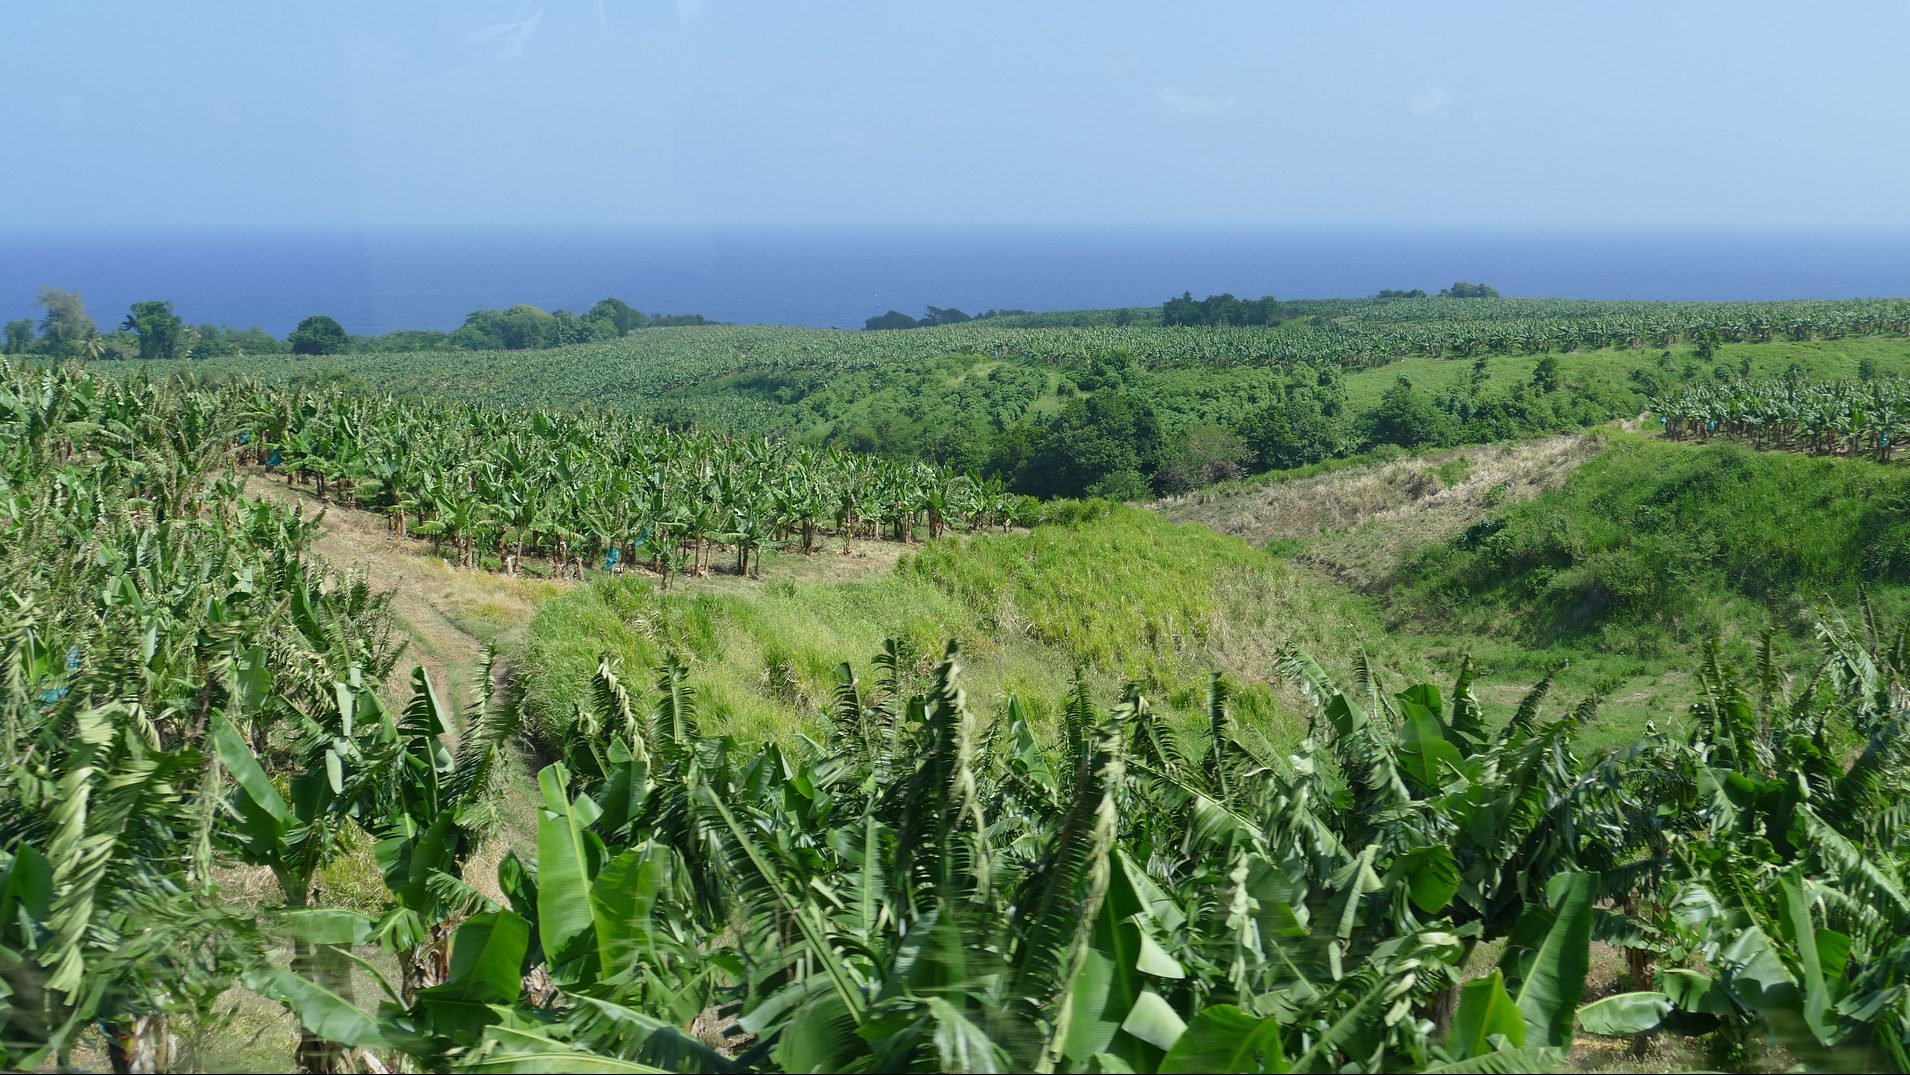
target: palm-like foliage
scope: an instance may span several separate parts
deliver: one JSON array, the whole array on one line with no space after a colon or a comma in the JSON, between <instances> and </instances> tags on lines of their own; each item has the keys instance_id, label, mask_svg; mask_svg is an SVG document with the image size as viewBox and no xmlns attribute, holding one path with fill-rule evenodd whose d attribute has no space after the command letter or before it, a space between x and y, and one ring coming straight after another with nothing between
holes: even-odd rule
<instances>
[{"instance_id":1,"label":"palm-like foliage","mask_svg":"<svg viewBox=\"0 0 1910 1075\"><path fill-rule=\"evenodd\" d=\"M1707 440L1715 436L1748 440L1754 447L1798 450L1829 454L1866 455L1885 463L1910 434L1910 386L1896 379L1813 383L1789 377L1764 381L1742 381L1689 387L1651 405L1671 438Z\"/></svg>"},{"instance_id":2,"label":"palm-like foliage","mask_svg":"<svg viewBox=\"0 0 1910 1075\"><path fill-rule=\"evenodd\" d=\"M486 557L513 571L529 557L549 557L556 575L574 571L579 560L611 566L647 564L666 577L687 556L691 572L707 569L719 544L733 550L738 574L754 573L764 546L791 541L807 554L832 527L848 542L856 535L910 541L920 526L936 537L958 519L977 529L1006 519L1010 502L1003 487L929 466L805 448L774 441L672 432L643 422L600 415L506 412L459 404L372 400L335 393L283 391L242 382L186 397L182 404L240 417L229 430L246 455L346 505L386 514L397 533L431 538L461 566L477 567Z\"/></svg>"},{"instance_id":3,"label":"palm-like foliage","mask_svg":"<svg viewBox=\"0 0 1910 1075\"><path fill-rule=\"evenodd\" d=\"M1472 890L1497 891L1485 876L1532 876L1531 907L1487 922L1461 901L1457 858L1389 845L1374 819L1401 812L1434 787L1402 776L1390 807L1358 802L1375 781L1323 774L1340 762L1308 753L1271 766L1235 737L1217 684L1210 743L1190 754L1133 690L1103 716L1080 690L1068 705L1073 735L1060 759L1040 750L1017 702L986 733L962 693L953 649L920 695L868 703L846 673L827 740L758 751L700 734L680 667L665 668L646 713L605 665L574 764L545 770L536 873L511 859L502 873L511 906L473 918L454 940L450 981L361 1026L360 1044L407 1045L432 1064L492 1071L617 1062L718 1070L1194 1070L1217 1052L1260 1071L1453 1062L1504 1068L1530 1064L1569 1042L1596 886L1561 853L1542 864L1517 832L1499 841L1526 854L1501 853L1466 879ZM1589 779L1557 781L1540 765L1499 764L1549 733L1526 729L1460 762L1449 779L1496 789L1478 803L1538 801L1541 820ZM1450 986L1476 938L1511 934L1507 973L1459 996L1451 1032L1423 1015ZM674 1028L716 1004L739 1008L745 1042L730 1056L695 1044ZM1359 747L1339 733L1345 764L1389 764L1417 755L1382 720ZM344 1025L335 997L316 1004L281 991L309 1025ZM558 992L552 997L517 990L520 966L541 965ZM465 1003L480 982L492 1014L474 1021ZM1436 692L1416 687L1396 704L1422 705ZM1345 697L1317 678L1333 712Z\"/></svg>"},{"instance_id":4,"label":"palm-like foliage","mask_svg":"<svg viewBox=\"0 0 1910 1075\"><path fill-rule=\"evenodd\" d=\"M8 989L0 992L0 1062L12 1067L69 1048L77 1031L94 1020L107 1027L115 1052L155 1063L167 1053L166 1015L202 1010L238 974L253 928L219 906L213 874L227 830L225 778L213 760L217 729L279 761L294 751L302 723L333 704L335 681L383 675L395 655L381 597L309 560L310 522L239 498L235 481L207 473L224 448L223 436L206 413L176 406L171 389L6 367L0 387L0 600L0 871L6 875L0 945Z\"/></svg>"}]
</instances>

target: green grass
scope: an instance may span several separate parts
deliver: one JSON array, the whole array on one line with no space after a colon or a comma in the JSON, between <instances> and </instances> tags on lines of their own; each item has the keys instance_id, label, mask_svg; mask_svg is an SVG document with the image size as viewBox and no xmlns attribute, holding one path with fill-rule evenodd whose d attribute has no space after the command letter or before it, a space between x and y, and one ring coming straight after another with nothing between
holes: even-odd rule
<instances>
[{"instance_id":1,"label":"green grass","mask_svg":"<svg viewBox=\"0 0 1910 1075\"><path fill-rule=\"evenodd\" d=\"M1420 555L1396 597L1419 621L1474 626L1505 625L1513 637L1533 646L1571 643L1608 653L1652 656L1715 636L1754 635L1765 626L1800 633L1820 607L1853 605L1860 583L1894 606L1910 582L1910 471L1871 462L1755 451L1738 444L1688 445L1620 433L1606 451L1577 470L1557 492L1500 510L1456 539Z\"/></svg>"},{"instance_id":2,"label":"green grass","mask_svg":"<svg viewBox=\"0 0 1910 1075\"><path fill-rule=\"evenodd\" d=\"M1333 665L1348 667L1361 646L1384 641L1369 605L1296 567L1201 527L1172 525L1150 512L1117 506L1102 515L1016 534L943 539L904 559L892 572L863 580L768 584L749 590L659 592L648 580L604 580L547 604L532 623L518 663L537 736L554 743L578 703L585 700L600 653L621 660L628 683L648 686L666 651L690 661L701 713L712 729L747 739L786 739L818 728L841 662L849 660L866 683L876 681L871 659L890 636L905 640L924 675L950 638L963 647L969 693L992 704L1018 694L1049 732L1078 667L1105 697L1127 681L1143 683L1153 704L1190 725L1201 720L1209 674L1223 670L1238 686L1236 714L1277 746L1302 735L1304 713L1297 695L1273 681L1273 659L1279 647L1293 640Z\"/></svg>"},{"instance_id":3,"label":"green grass","mask_svg":"<svg viewBox=\"0 0 1910 1075\"><path fill-rule=\"evenodd\" d=\"M535 735L549 748L559 744L576 705L586 701L600 654L616 657L632 690L653 685L656 666L673 650L690 663L701 716L709 729L745 740L783 740L820 732L839 662L849 661L867 687L877 680L872 658L890 636L904 639L923 677L949 638L963 646L966 687L984 712L998 712L1008 695L1019 695L1044 735L1058 730L1056 703L1066 696L1078 667L1104 700L1129 681L1141 683L1151 703L1185 729L1200 725L1209 675L1220 670L1236 687L1234 715L1275 750L1289 748L1305 731L1307 709L1297 692L1274 674L1277 651L1294 643L1350 682L1357 657L1367 656L1392 690L1427 679L1445 684L1468 654L1485 674L1479 690L1491 716L1506 717L1530 685L1561 659L1572 662L1559 679L1554 706L1572 706L1595 689L1621 698L1609 719L1587 735L1588 748L1599 749L1633 739L1646 721L1673 722L1686 703L1664 661L1625 656L1594 658L1576 648L1536 650L1488 632L1401 631L1387 626L1378 605L1300 566L1199 526L1172 525L1151 512L1115 506L1022 533L943 539L902 560L893 571L866 579L659 590L641 578L606 579L548 603L536 616L515 666L525 687Z\"/></svg>"}]
</instances>

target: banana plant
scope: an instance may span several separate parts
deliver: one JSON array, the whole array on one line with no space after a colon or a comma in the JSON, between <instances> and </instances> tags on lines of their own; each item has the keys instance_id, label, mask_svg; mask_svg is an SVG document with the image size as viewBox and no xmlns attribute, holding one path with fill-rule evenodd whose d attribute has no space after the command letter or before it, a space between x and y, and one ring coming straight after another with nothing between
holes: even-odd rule
<instances>
[{"instance_id":1,"label":"banana plant","mask_svg":"<svg viewBox=\"0 0 1910 1075\"><path fill-rule=\"evenodd\" d=\"M352 946L372 939L372 924L361 915L323 907L316 883L322 868L346 850L352 830L381 816L381 794L392 782L386 767L405 768L410 755L394 747L432 732L422 727L401 728L365 682L338 682L331 707L304 716L293 751L298 763L290 778L288 793L282 793L237 727L223 716L213 718L210 739L220 765L236 785L229 805L232 826L222 834L229 852L243 862L271 869L285 906L278 923L294 951L292 972L261 963L247 973L250 987L291 1005L302 992L313 991L349 1001L352 991ZM333 1037L329 1023L306 1023L296 1053L303 1072L350 1071L355 1062L348 1049L356 1040ZM409 719L435 717L425 707L414 707Z\"/></svg>"},{"instance_id":2,"label":"banana plant","mask_svg":"<svg viewBox=\"0 0 1910 1075\"><path fill-rule=\"evenodd\" d=\"M382 811L366 826L377 840L375 853L395 905L378 922L378 939L399 956L401 998L409 1004L422 991L444 983L449 974L449 938L458 918L476 913L490 903L463 881L464 865L496 824L495 780L506 745L521 721L516 700L501 702L494 698L495 654L487 654L478 669L470 710L455 755L443 747L442 738L451 723L432 683L421 668L413 672L411 701L387 749L392 755L384 767L390 778L387 787L376 795Z\"/></svg>"}]
</instances>

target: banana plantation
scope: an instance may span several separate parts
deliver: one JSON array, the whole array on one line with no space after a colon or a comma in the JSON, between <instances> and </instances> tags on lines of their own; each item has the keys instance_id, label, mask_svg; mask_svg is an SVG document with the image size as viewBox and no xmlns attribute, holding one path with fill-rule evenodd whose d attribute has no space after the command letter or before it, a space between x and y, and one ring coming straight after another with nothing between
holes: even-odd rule
<instances>
[{"instance_id":1,"label":"banana plantation","mask_svg":"<svg viewBox=\"0 0 1910 1075\"><path fill-rule=\"evenodd\" d=\"M707 573L722 550L739 574L757 572L764 546L788 542L811 554L831 535L848 551L857 539L911 541L921 529L932 539L953 525L979 529L1008 522L1011 501L998 480L981 481L918 462L899 462L772 441L672 432L632 418L493 410L465 404L368 400L331 392L283 391L243 383L189 397L185 404L223 417L248 459L345 506L384 514L395 534L435 540L461 567L493 566L515 573L530 560L547 564L552 575L581 574L585 564L601 561L606 569L643 562L663 576Z\"/></svg>"},{"instance_id":2,"label":"banana plantation","mask_svg":"<svg viewBox=\"0 0 1910 1075\"><path fill-rule=\"evenodd\" d=\"M1703 440L1718 436L1747 441L1754 447L1871 457L1882 463L1890 461L1894 449L1910 436L1910 385L1896 379L1817 383L1791 378L1695 386L1654 404L1668 437Z\"/></svg>"},{"instance_id":3,"label":"banana plantation","mask_svg":"<svg viewBox=\"0 0 1910 1075\"><path fill-rule=\"evenodd\" d=\"M1201 369L1331 364L1353 369L1385 365L1399 359L1671 347L1682 344L1826 340L1910 334L1910 302L1885 299L1767 303L1662 303L1505 298L1483 301L1430 298L1397 300L1305 300L1280 303L1281 323L1268 327L1069 323L1071 314L1010 317L896 332L849 332L766 325L718 325L654 329L616 341L530 353L449 351L363 354L327 360L377 391L523 407L566 401L643 412L698 385L730 384L723 407L699 414L699 420L730 431L767 427L787 400L750 390L752 380L820 381L856 372L910 369L946 355L975 355L1063 368L1130 360L1144 367ZM212 375L300 381L314 376L305 358L254 355L144 364L155 372L173 373L183 366ZM508 365L510 377L492 375Z\"/></svg>"},{"instance_id":4,"label":"banana plantation","mask_svg":"<svg viewBox=\"0 0 1910 1075\"><path fill-rule=\"evenodd\" d=\"M1502 718L1489 718L1466 661L1448 686L1387 687L1364 663L1345 685L1292 647L1265 671L1308 699L1306 738L1283 751L1231 716L1229 680L1213 678L1199 729L1157 717L1140 685L1102 698L1085 680L1059 700L1060 735L1041 737L1023 699L970 702L957 648L926 660L893 643L865 664L843 663L818 731L779 747L704 732L693 673L673 658L654 670L603 664L558 756L536 762L535 849L482 859L503 811L522 708L485 668L467 710L452 711L420 670L401 706L384 700L400 652L386 598L312 556L313 521L243 494L238 465L267 465L463 559L653 559L674 573L783 538L802 546L1001 522L998 492L928 469L661 430L601 416L558 417L235 386L206 390L5 366L0 396L0 1069L191 1070L203 1062L192 1029L221 1023L241 997L278 1007L299 1029L284 1066L306 1071L966 1071L1159 1072L1527 1071L1562 1065L1580 1038L1691 1039L1719 1067L1772 1060L1815 1070L1910 1070L1910 808L1898 801L1910 760L1910 637L1875 614L1823 623L1803 674L1789 675L1770 641L1741 669L1714 649L1693 676L1690 705L1623 751L1584 757L1574 746L1598 699L1551 706L1549 678ZM383 888L371 907L330 902L319 878L361 841L372 845ZM1594 952L1623 955L1625 988L1587 996Z\"/></svg>"}]
</instances>

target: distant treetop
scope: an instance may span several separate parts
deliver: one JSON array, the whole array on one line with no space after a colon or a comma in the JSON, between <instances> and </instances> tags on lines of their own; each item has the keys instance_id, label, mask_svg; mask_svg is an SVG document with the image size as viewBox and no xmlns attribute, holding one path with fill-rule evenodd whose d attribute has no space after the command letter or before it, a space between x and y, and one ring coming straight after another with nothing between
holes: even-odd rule
<instances>
[{"instance_id":1,"label":"distant treetop","mask_svg":"<svg viewBox=\"0 0 1910 1075\"><path fill-rule=\"evenodd\" d=\"M144 361L169 360L179 357L181 339L184 334L184 324L177 315L170 300L150 300L134 304L121 327L137 337L138 357Z\"/></svg>"},{"instance_id":2,"label":"distant treetop","mask_svg":"<svg viewBox=\"0 0 1910 1075\"><path fill-rule=\"evenodd\" d=\"M327 355L347 353L352 349L350 339L338 321L326 315L314 315L303 319L287 339L292 353L303 355Z\"/></svg>"},{"instance_id":3,"label":"distant treetop","mask_svg":"<svg viewBox=\"0 0 1910 1075\"><path fill-rule=\"evenodd\" d=\"M927 306L925 316L919 319L892 309L881 315L866 319L864 329L870 331L919 328L961 323L976 319L956 308L942 308ZM982 316L1000 316L994 310Z\"/></svg>"},{"instance_id":4,"label":"distant treetop","mask_svg":"<svg viewBox=\"0 0 1910 1075\"><path fill-rule=\"evenodd\" d=\"M1271 295L1251 300L1239 299L1228 293L1208 296L1196 301L1188 291L1181 296L1162 303L1162 324L1166 326L1203 325L1268 325L1278 321L1279 315L1276 301Z\"/></svg>"},{"instance_id":5,"label":"distant treetop","mask_svg":"<svg viewBox=\"0 0 1910 1075\"><path fill-rule=\"evenodd\" d=\"M549 312L523 303L504 310L477 310L467 316L464 325L445 338L449 347L479 350L514 350L539 349L615 339L643 328L713 324L701 314L644 314L616 298L602 299L583 316L567 310Z\"/></svg>"},{"instance_id":6,"label":"distant treetop","mask_svg":"<svg viewBox=\"0 0 1910 1075\"><path fill-rule=\"evenodd\" d=\"M1483 283L1454 282L1451 286L1440 291L1439 296L1446 298L1497 298L1501 295L1497 290Z\"/></svg>"},{"instance_id":7,"label":"distant treetop","mask_svg":"<svg viewBox=\"0 0 1910 1075\"><path fill-rule=\"evenodd\" d=\"M650 322L645 314L632 308L621 299L612 297L601 300L592 307L585 316L587 321L607 320L613 325L618 336L626 335L634 329L646 326Z\"/></svg>"},{"instance_id":8,"label":"distant treetop","mask_svg":"<svg viewBox=\"0 0 1910 1075\"><path fill-rule=\"evenodd\" d=\"M78 292L43 286L37 303L46 310L40 326L42 334L41 346L49 354L64 357L76 355L83 342L98 335L96 324L85 309L83 301Z\"/></svg>"}]
</instances>

